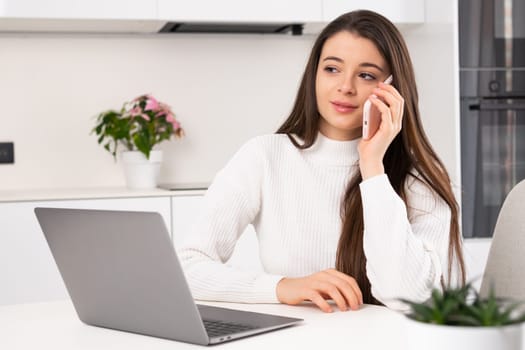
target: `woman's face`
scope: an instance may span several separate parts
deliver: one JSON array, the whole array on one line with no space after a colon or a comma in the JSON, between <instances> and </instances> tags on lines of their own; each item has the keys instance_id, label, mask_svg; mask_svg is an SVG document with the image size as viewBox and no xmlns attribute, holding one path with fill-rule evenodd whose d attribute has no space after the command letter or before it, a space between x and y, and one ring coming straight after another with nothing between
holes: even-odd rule
<instances>
[{"instance_id":1,"label":"woman's face","mask_svg":"<svg viewBox=\"0 0 525 350\"><path fill-rule=\"evenodd\" d=\"M390 73L386 62L372 41L347 31L341 31L326 40L321 52L316 75L316 100L321 117L319 126L322 134L329 138L337 140L351 140L360 137L362 132L362 123L363 105L380 81L384 81Z\"/></svg>"}]
</instances>

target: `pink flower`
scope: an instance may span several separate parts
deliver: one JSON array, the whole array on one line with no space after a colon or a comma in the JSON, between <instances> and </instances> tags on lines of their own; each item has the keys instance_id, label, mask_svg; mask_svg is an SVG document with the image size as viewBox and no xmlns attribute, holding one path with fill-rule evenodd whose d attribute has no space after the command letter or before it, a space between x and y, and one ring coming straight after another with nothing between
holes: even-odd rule
<instances>
[{"instance_id":1,"label":"pink flower","mask_svg":"<svg viewBox=\"0 0 525 350\"><path fill-rule=\"evenodd\" d=\"M158 111L156 115L157 119L159 117L166 116L171 113L172 113L171 110L170 106L167 105L161 102L159 102L158 105Z\"/></svg>"},{"instance_id":2,"label":"pink flower","mask_svg":"<svg viewBox=\"0 0 525 350\"><path fill-rule=\"evenodd\" d=\"M166 121L172 123L174 130L176 130L180 128L180 124L175 118L173 114L169 113L168 114L166 117Z\"/></svg>"},{"instance_id":3,"label":"pink flower","mask_svg":"<svg viewBox=\"0 0 525 350\"><path fill-rule=\"evenodd\" d=\"M129 111L129 114L132 118L138 116L142 114L142 110L141 109L138 105Z\"/></svg>"},{"instance_id":4,"label":"pink flower","mask_svg":"<svg viewBox=\"0 0 525 350\"><path fill-rule=\"evenodd\" d=\"M159 112L155 114L155 118L159 118L168 114L170 112L163 111L165 110L160 110Z\"/></svg>"},{"instance_id":5,"label":"pink flower","mask_svg":"<svg viewBox=\"0 0 525 350\"><path fill-rule=\"evenodd\" d=\"M139 117L139 116L144 119L148 121L150 120L150 117L142 111L142 109L137 105L128 112L130 117L132 118Z\"/></svg>"},{"instance_id":6,"label":"pink flower","mask_svg":"<svg viewBox=\"0 0 525 350\"><path fill-rule=\"evenodd\" d=\"M145 96L147 97L146 104L144 110L146 111L151 110L153 111L158 109L159 107L159 103L153 96L147 95Z\"/></svg>"}]
</instances>

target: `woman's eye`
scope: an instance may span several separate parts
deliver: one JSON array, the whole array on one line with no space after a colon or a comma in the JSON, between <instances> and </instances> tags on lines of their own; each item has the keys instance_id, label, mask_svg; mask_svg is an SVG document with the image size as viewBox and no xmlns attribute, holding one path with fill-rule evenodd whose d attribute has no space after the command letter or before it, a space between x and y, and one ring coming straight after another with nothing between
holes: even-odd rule
<instances>
[{"instance_id":1,"label":"woman's eye","mask_svg":"<svg viewBox=\"0 0 525 350\"><path fill-rule=\"evenodd\" d=\"M324 68L325 71L330 73L334 73L338 72L338 69L336 67L328 66Z\"/></svg>"},{"instance_id":2,"label":"woman's eye","mask_svg":"<svg viewBox=\"0 0 525 350\"><path fill-rule=\"evenodd\" d=\"M370 80L374 80L377 78L373 75L368 73L360 73L359 76L364 79L367 80L372 81Z\"/></svg>"}]
</instances>

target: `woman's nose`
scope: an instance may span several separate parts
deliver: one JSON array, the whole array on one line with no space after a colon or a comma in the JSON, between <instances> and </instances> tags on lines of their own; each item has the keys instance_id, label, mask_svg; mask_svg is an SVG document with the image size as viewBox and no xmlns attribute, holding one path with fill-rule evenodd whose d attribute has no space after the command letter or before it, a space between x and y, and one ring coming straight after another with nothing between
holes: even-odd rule
<instances>
[{"instance_id":1,"label":"woman's nose","mask_svg":"<svg viewBox=\"0 0 525 350\"><path fill-rule=\"evenodd\" d=\"M341 81L339 86L338 91L344 94L354 94L355 92L355 88L353 82L351 78L346 78Z\"/></svg>"}]
</instances>

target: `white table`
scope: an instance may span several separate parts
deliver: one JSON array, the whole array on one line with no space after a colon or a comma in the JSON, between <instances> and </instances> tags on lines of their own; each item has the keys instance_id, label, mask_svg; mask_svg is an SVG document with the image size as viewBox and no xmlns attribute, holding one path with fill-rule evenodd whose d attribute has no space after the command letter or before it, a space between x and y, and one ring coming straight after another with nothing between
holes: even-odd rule
<instances>
[{"instance_id":1,"label":"white table","mask_svg":"<svg viewBox=\"0 0 525 350\"><path fill-rule=\"evenodd\" d=\"M392 350L405 349L404 316L384 307L366 305L358 311L324 313L312 305L292 306L273 304L253 304L207 303L207 304L245 310L270 313L302 318L304 322L299 325L214 346L218 349L263 349L267 350L290 349L314 349L318 350L335 349L387 349ZM13 305L0 307L0 350L35 349L74 350L89 349L121 349L125 350L144 349L152 350L161 349L206 349L201 346L129 333L88 326L79 320L70 301Z\"/></svg>"}]
</instances>

